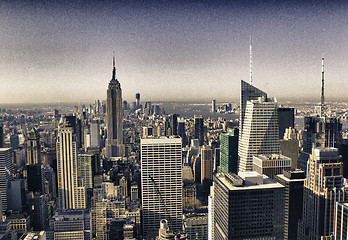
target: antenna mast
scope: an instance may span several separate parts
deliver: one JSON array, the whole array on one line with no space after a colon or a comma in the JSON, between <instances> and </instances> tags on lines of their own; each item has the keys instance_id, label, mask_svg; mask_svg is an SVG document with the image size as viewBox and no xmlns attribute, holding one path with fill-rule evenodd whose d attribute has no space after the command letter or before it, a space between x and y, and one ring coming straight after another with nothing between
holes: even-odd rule
<instances>
[{"instance_id":1,"label":"antenna mast","mask_svg":"<svg viewBox=\"0 0 348 240\"><path fill-rule=\"evenodd\" d=\"M252 35L250 35L250 83L252 86L252 72L253 74L252 69Z\"/></svg>"},{"instance_id":2,"label":"antenna mast","mask_svg":"<svg viewBox=\"0 0 348 240\"><path fill-rule=\"evenodd\" d=\"M325 99L324 92L325 94L324 87L324 58L322 58L322 81L321 96L321 102L320 106L321 110L320 113L321 117L325 116L326 115L325 110Z\"/></svg>"}]
</instances>

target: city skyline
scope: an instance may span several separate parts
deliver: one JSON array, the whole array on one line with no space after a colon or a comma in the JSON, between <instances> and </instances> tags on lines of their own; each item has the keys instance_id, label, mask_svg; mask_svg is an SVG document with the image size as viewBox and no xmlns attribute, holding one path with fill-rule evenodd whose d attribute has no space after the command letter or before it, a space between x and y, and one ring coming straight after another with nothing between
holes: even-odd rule
<instances>
[{"instance_id":1,"label":"city skyline","mask_svg":"<svg viewBox=\"0 0 348 240\"><path fill-rule=\"evenodd\" d=\"M254 3L247 1L217 1L213 3L206 1L181 2L161 1L145 1L87 2L63 1L56 3L41 1L12 1L0 3L1 22L0 26L1 32L0 48L2 56L0 63L2 70L0 74L0 103L34 103L91 101L95 99L106 99L105 89L111 77L110 72L112 68L112 52L115 51L117 75L122 86L125 100L135 99L135 94L140 91L143 101L210 101L214 98L218 101L233 101L239 99L239 83L241 79L249 82L249 36L253 34L253 84L281 100L290 99L298 99L320 101L321 73L321 58L325 56L326 90L327 101L333 101L345 98L344 84L348 76L348 72L344 70L347 60L348 14L347 8L348 4L343 1L321 1L276 3L269 1Z\"/></svg>"}]
</instances>

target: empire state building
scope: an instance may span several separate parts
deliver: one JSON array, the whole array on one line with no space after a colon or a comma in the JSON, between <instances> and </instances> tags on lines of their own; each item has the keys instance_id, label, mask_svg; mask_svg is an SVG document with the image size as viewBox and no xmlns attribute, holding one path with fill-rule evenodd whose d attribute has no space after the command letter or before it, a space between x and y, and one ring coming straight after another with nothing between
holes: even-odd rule
<instances>
[{"instance_id":1,"label":"empire state building","mask_svg":"<svg viewBox=\"0 0 348 240\"><path fill-rule=\"evenodd\" d=\"M115 58L113 58L113 69L112 78L108 85L107 96L107 114L106 118L107 128L106 151L106 158L115 157L120 157L124 156L125 152L125 148L123 142L123 124L122 120L123 116L122 105L122 92L121 87L119 82L116 78Z\"/></svg>"}]
</instances>

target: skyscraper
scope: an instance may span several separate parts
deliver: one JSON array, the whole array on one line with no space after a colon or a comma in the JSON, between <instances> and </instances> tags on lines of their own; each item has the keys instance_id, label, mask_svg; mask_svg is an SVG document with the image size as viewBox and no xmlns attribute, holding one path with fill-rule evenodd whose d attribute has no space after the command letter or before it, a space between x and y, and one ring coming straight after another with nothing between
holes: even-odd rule
<instances>
[{"instance_id":1,"label":"skyscraper","mask_svg":"<svg viewBox=\"0 0 348 240\"><path fill-rule=\"evenodd\" d=\"M220 137L220 161L221 171L224 173L237 173L238 171L238 145L239 131L236 127L235 129L228 128L226 134L221 134Z\"/></svg>"},{"instance_id":2,"label":"skyscraper","mask_svg":"<svg viewBox=\"0 0 348 240\"><path fill-rule=\"evenodd\" d=\"M260 175L255 172L240 172L239 175L233 173L219 174L214 178L214 190L213 208L214 212L213 221L213 240L238 239L283 239L284 215L284 186L270 179L264 175Z\"/></svg>"},{"instance_id":3,"label":"skyscraper","mask_svg":"<svg viewBox=\"0 0 348 240\"><path fill-rule=\"evenodd\" d=\"M294 108L278 108L278 114L279 132L279 139L283 139L285 131L288 128L294 128Z\"/></svg>"},{"instance_id":4,"label":"skyscraper","mask_svg":"<svg viewBox=\"0 0 348 240\"><path fill-rule=\"evenodd\" d=\"M2 125L0 125L0 148L3 148L4 146L4 129Z\"/></svg>"},{"instance_id":5,"label":"skyscraper","mask_svg":"<svg viewBox=\"0 0 348 240\"><path fill-rule=\"evenodd\" d=\"M253 156L261 154L279 154L280 150L279 143L278 120L277 109L277 100L264 97L259 97L259 99L247 101L243 123L242 129L240 133L238 150L239 160L239 165L238 167L239 171L251 171L253 166Z\"/></svg>"},{"instance_id":6,"label":"skyscraper","mask_svg":"<svg viewBox=\"0 0 348 240\"><path fill-rule=\"evenodd\" d=\"M40 153L41 153L40 144L40 138L35 128L32 128L29 132L26 141L26 163L27 165L32 164L41 164Z\"/></svg>"},{"instance_id":7,"label":"skyscraper","mask_svg":"<svg viewBox=\"0 0 348 240\"><path fill-rule=\"evenodd\" d=\"M203 121L204 123L203 116L201 115L194 115L194 139L198 139L199 140L199 144L202 145L204 141L204 134Z\"/></svg>"},{"instance_id":8,"label":"skyscraper","mask_svg":"<svg viewBox=\"0 0 348 240\"><path fill-rule=\"evenodd\" d=\"M123 156L125 152L125 148L123 142L123 121L122 98L122 92L120 84L116 77L115 57L113 60L113 69L112 78L108 86L107 95L107 114L106 118L107 128L106 151L106 158L113 157Z\"/></svg>"},{"instance_id":9,"label":"skyscraper","mask_svg":"<svg viewBox=\"0 0 348 240\"><path fill-rule=\"evenodd\" d=\"M205 188L207 191L212 183L213 177L214 160L213 157L213 149L209 146L203 146L201 150L201 183Z\"/></svg>"},{"instance_id":10,"label":"skyscraper","mask_svg":"<svg viewBox=\"0 0 348 240\"><path fill-rule=\"evenodd\" d=\"M171 132L173 136L179 135L178 134L178 114L173 114L171 117L170 121L171 121L170 123L172 132Z\"/></svg>"},{"instance_id":11,"label":"skyscraper","mask_svg":"<svg viewBox=\"0 0 348 240\"><path fill-rule=\"evenodd\" d=\"M0 148L0 188L2 212L6 212L7 208L7 197L8 181L13 179L13 175L14 171L12 161L12 150L9 148Z\"/></svg>"},{"instance_id":12,"label":"skyscraper","mask_svg":"<svg viewBox=\"0 0 348 240\"><path fill-rule=\"evenodd\" d=\"M241 88L240 107L240 119L239 124L240 134L241 134L243 127L244 118L246 109L247 101L253 100L257 100L259 97L263 97L267 98L267 93L264 92L248 83L242 80L241 81Z\"/></svg>"},{"instance_id":13,"label":"skyscraper","mask_svg":"<svg viewBox=\"0 0 348 240\"><path fill-rule=\"evenodd\" d=\"M214 112L216 112L216 100L212 100L212 107L211 111Z\"/></svg>"},{"instance_id":14,"label":"skyscraper","mask_svg":"<svg viewBox=\"0 0 348 240\"><path fill-rule=\"evenodd\" d=\"M303 187L305 178L305 174L303 171L296 169L298 170L283 171L283 174L276 175L275 180L285 186L285 204L284 227L284 240L297 240L298 227L298 223L301 218L302 220L303 196Z\"/></svg>"},{"instance_id":15,"label":"skyscraper","mask_svg":"<svg viewBox=\"0 0 348 240\"><path fill-rule=\"evenodd\" d=\"M64 209L76 209L81 207L84 208L85 206L85 199L83 196L86 187L80 185L78 182L77 155L77 149L76 136L73 132L73 127L67 119L62 115L58 128L58 132L56 148L57 154L58 195L58 204L59 208Z\"/></svg>"},{"instance_id":16,"label":"skyscraper","mask_svg":"<svg viewBox=\"0 0 348 240\"><path fill-rule=\"evenodd\" d=\"M346 189L343 184L343 164L336 148L314 148L307 163L307 175L304 183L303 206L303 219L299 222L298 235L298 240L317 239L324 239L320 237L327 237L333 235L334 231L335 209L336 202L346 200Z\"/></svg>"},{"instance_id":17,"label":"skyscraper","mask_svg":"<svg viewBox=\"0 0 348 240\"><path fill-rule=\"evenodd\" d=\"M304 136L303 149L300 154L300 158L298 160L298 167L305 171L307 166L307 162L312 152L312 148L318 148L337 147L341 143L342 137L342 125L338 118L328 116L326 110L327 108L325 103L324 88L324 58L322 58L322 76L321 97L321 101L319 105L315 107L316 115L314 116L305 117L305 127L304 125L305 132Z\"/></svg>"},{"instance_id":18,"label":"skyscraper","mask_svg":"<svg viewBox=\"0 0 348 240\"><path fill-rule=\"evenodd\" d=\"M140 107L140 93L136 93L136 109L139 109Z\"/></svg>"},{"instance_id":19,"label":"skyscraper","mask_svg":"<svg viewBox=\"0 0 348 240\"><path fill-rule=\"evenodd\" d=\"M182 158L181 139L178 137L162 137L160 138L153 138L141 139L141 174L143 221L143 225L144 237L154 236L158 233L159 225L162 218L168 220L169 227L175 232L181 229L182 217Z\"/></svg>"}]
</instances>

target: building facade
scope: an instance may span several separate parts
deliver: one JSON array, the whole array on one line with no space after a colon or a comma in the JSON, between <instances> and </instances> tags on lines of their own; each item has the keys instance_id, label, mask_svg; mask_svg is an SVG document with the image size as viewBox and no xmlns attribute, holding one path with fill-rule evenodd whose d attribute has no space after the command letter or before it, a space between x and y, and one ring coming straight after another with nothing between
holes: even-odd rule
<instances>
[{"instance_id":1,"label":"building facade","mask_svg":"<svg viewBox=\"0 0 348 240\"><path fill-rule=\"evenodd\" d=\"M158 233L159 225L161 219L167 219L170 229L177 231L181 229L182 221L182 187L183 183L182 176L182 159L181 138L177 137L163 137L161 138L153 138L141 139L141 175L142 197L143 219L143 227L144 237L154 236Z\"/></svg>"},{"instance_id":2,"label":"building facade","mask_svg":"<svg viewBox=\"0 0 348 240\"><path fill-rule=\"evenodd\" d=\"M115 59L113 59L113 72L111 81L109 83L107 93L107 113L106 117L107 131L107 137L105 145L106 145L106 158L124 156L125 152L125 148L123 142L123 120L122 97L122 91L121 86L119 82L116 77Z\"/></svg>"}]
</instances>

